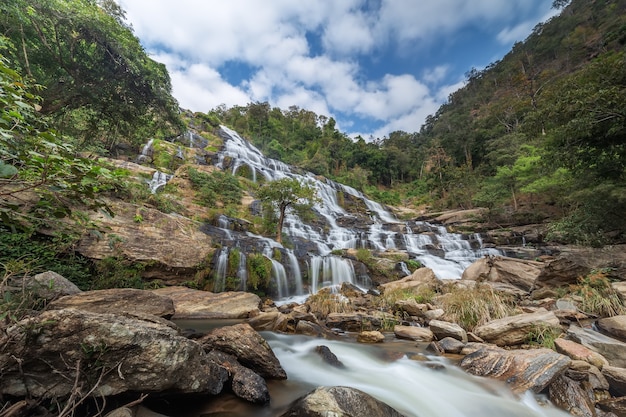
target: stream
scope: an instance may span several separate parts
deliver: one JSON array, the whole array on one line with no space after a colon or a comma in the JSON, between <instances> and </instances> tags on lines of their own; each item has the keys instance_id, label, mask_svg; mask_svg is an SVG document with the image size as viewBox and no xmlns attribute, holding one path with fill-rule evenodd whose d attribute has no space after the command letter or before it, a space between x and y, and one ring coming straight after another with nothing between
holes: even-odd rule
<instances>
[{"instance_id":1,"label":"stream","mask_svg":"<svg viewBox=\"0 0 626 417\"><path fill-rule=\"evenodd\" d=\"M453 358L434 356L425 352L426 345L397 339L391 335L381 344L372 345L357 343L348 337L338 340L328 340L299 335L289 335L270 332L261 332L262 336L266 339L288 375L287 381L268 381L272 402L267 406L256 406L244 403L230 394L211 400L188 404L189 409L176 411L183 417L279 417L293 401L320 386L346 386L359 389L390 405L408 417L566 417L571 415L549 404L544 398L528 393L520 398L514 395L502 382L467 374L456 365ZM326 363L313 351L320 345L326 345L346 367L340 370ZM206 323L199 321L188 320L177 323L182 327L194 325L196 330L205 331L215 327L215 322Z\"/></svg>"}]
</instances>

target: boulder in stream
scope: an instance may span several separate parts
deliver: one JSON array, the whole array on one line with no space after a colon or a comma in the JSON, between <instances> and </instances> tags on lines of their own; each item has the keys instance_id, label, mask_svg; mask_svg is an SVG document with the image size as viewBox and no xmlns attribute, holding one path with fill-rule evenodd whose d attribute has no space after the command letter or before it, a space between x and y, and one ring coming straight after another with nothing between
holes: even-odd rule
<instances>
[{"instance_id":1,"label":"boulder in stream","mask_svg":"<svg viewBox=\"0 0 626 417\"><path fill-rule=\"evenodd\" d=\"M557 331L561 331L559 320L553 312L544 309L540 309L533 313L526 313L507 317L491 321L474 329L474 333L479 337L487 342L495 344L499 346L510 346L522 344L528 340L530 334L539 330L553 329Z\"/></svg>"},{"instance_id":2,"label":"boulder in stream","mask_svg":"<svg viewBox=\"0 0 626 417\"><path fill-rule=\"evenodd\" d=\"M404 417L404 415L388 405L378 400L364 392L354 388L337 386L338 387L319 387L310 393L296 401L281 417L314 417L347 416L388 417Z\"/></svg>"},{"instance_id":3,"label":"boulder in stream","mask_svg":"<svg viewBox=\"0 0 626 417\"><path fill-rule=\"evenodd\" d=\"M257 313L261 304L261 300L256 294L245 292L229 292L215 293L179 286L161 288L151 291L155 294L168 297L174 301L175 319L231 319L248 318L252 313Z\"/></svg>"}]
</instances>

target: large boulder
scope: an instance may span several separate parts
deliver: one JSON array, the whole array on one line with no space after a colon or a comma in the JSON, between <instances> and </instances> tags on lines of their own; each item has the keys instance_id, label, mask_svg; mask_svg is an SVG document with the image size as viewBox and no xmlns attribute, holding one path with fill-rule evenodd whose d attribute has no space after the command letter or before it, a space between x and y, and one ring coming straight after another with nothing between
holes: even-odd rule
<instances>
[{"instance_id":1,"label":"large boulder","mask_svg":"<svg viewBox=\"0 0 626 417\"><path fill-rule=\"evenodd\" d=\"M208 360L200 344L181 336L175 325L155 316L135 317L96 313L71 309L46 311L37 316L23 320L8 328L0 343L3 347L0 357L0 393L5 395L53 398L68 396L75 388L87 393L93 387L92 396L106 396L129 392L172 394L190 393L205 394L219 394L227 377L226 372Z\"/></svg>"},{"instance_id":2,"label":"large boulder","mask_svg":"<svg viewBox=\"0 0 626 417\"><path fill-rule=\"evenodd\" d=\"M432 269L424 267L416 269L411 275L401 279L383 284L380 287L383 292L388 292L403 289L415 289L426 286L427 287L435 287L441 284L440 280L435 275Z\"/></svg>"},{"instance_id":3,"label":"large boulder","mask_svg":"<svg viewBox=\"0 0 626 417\"><path fill-rule=\"evenodd\" d=\"M322 417L341 416L350 417L354 416L381 417L401 417L405 416L388 405L357 389L348 387L338 387L319 387L310 393L296 401L281 417Z\"/></svg>"},{"instance_id":4,"label":"large boulder","mask_svg":"<svg viewBox=\"0 0 626 417\"><path fill-rule=\"evenodd\" d=\"M486 256L476 261L466 268L462 275L462 279L483 282L505 283L528 292L533 288L535 281L541 272L544 264L540 262L499 256Z\"/></svg>"},{"instance_id":5,"label":"large boulder","mask_svg":"<svg viewBox=\"0 0 626 417\"><path fill-rule=\"evenodd\" d=\"M557 338L554 342L556 351L569 357L573 360L581 360L593 365L599 369L601 369L608 364L607 360L598 353L576 342L562 338Z\"/></svg>"},{"instance_id":6,"label":"large boulder","mask_svg":"<svg viewBox=\"0 0 626 417\"><path fill-rule=\"evenodd\" d=\"M210 351L216 349L235 356L239 362L246 367L251 369L263 377L271 379L286 379L287 375L274 353L263 337L258 333L247 323L242 323L235 325L222 327L214 330L200 339L200 342L206 351Z\"/></svg>"},{"instance_id":7,"label":"large boulder","mask_svg":"<svg viewBox=\"0 0 626 417\"><path fill-rule=\"evenodd\" d=\"M626 343L620 341L590 329L587 329L576 326L570 326L567 331L567 336L572 340L587 347L593 351L598 353L604 357L610 365L615 367L626 368Z\"/></svg>"},{"instance_id":8,"label":"large boulder","mask_svg":"<svg viewBox=\"0 0 626 417\"><path fill-rule=\"evenodd\" d=\"M467 332L461 327L457 324L444 321L436 320L431 320L429 323L429 327L432 332L437 340L441 340L447 337L450 337L458 340L466 344L468 340Z\"/></svg>"},{"instance_id":9,"label":"large boulder","mask_svg":"<svg viewBox=\"0 0 626 417\"><path fill-rule=\"evenodd\" d=\"M551 401L558 407L569 412L572 415L582 417L596 417L596 413L594 407L593 390L584 388L579 382L571 379L564 375L561 375L549 385L549 396Z\"/></svg>"},{"instance_id":10,"label":"large boulder","mask_svg":"<svg viewBox=\"0 0 626 417\"><path fill-rule=\"evenodd\" d=\"M508 350L489 345L485 346L465 356L460 363L461 367L473 375L484 376L500 380L506 382L515 393L522 393L530 389L537 393L541 391L566 370L571 362L571 359L564 355L559 354L549 349Z\"/></svg>"},{"instance_id":11,"label":"large boulder","mask_svg":"<svg viewBox=\"0 0 626 417\"><path fill-rule=\"evenodd\" d=\"M229 292L215 293L187 288L187 287L176 286L160 288L152 291L155 294L168 297L172 299L174 303L175 314L174 319L230 319L247 318L253 313L257 313L261 304L261 300L256 294L245 292Z\"/></svg>"},{"instance_id":12,"label":"large boulder","mask_svg":"<svg viewBox=\"0 0 626 417\"><path fill-rule=\"evenodd\" d=\"M200 223L178 215L164 213L155 209L119 201L110 201L109 204L116 216L112 217L101 211L89 212L90 220L100 225L100 233L85 232L78 242L77 251L87 257L98 260L116 256L121 256L134 262L142 262L152 265L144 271L143 276L160 280L173 286L190 279L197 270L197 266L206 261L207 257L215 251L211 237L199 230Z\"/></svg>"},{"instance_id":13,"label":"large boulder","mask_svg":"<svg viewBox=\"0 0 626 417\"><path fill-rule=\"evenodd\" d=\"M255 404L267 404L270 400L270 394L265 380L259 375L250 369L241 365L234 356L217 350L213 350L207 353L209 360L225 369L229 376L230 387L233 393L238 397Z\"/></svg>"},{"instance_id":14,"label":"large boulder","mask_svg":"<svg viewBox=\"0 0 626 417\"><path fill-rule=\"evenodd\" d=\"M62 297L50 303L48 308L58 310L70 308L97 313L105 313L116 314L120 313L143 314L150 314L162 317L169 318L174 315L174 304L171 298L158 295L151 292L137 289L123 288L111 289L88 291Z\"/></svg>"},{"instance_id":15,"label":"large boulder","mask_svg":"<svg viewBox=\"0 0 626 417\"><path fill-rule=\"evenodd\" d=\"M561 331L559 320L553 312L542 309L533 313L525 313L491 321L474 329L474 333L479 337L485 341L500 346L510 346L522 344L528 341L529 335L538 331L544 331L548 329L553 329L557 331Z\"/></svg>"}]
</instances>

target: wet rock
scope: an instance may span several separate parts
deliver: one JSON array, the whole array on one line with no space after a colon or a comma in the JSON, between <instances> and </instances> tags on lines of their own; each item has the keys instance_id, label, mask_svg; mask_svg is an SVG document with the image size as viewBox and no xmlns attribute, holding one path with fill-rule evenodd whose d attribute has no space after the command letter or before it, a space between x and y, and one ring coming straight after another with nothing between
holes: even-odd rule
<instances>
[{"instance_id":1,"label":"wet rock","mask_svg":"<svg viewBox=\"0 0 626 417\"><path fill-rule=\"evenodd\" d=\"M343 416L392 417L403 417L403 415L388 405L357 389L346 387L320 387L296 401L281 417L318 417Z\"/></svg>"},{"instance_id":2,"label":"wet rock","mask_svg":"<svg viewBox=\"0 0 626 417\"><path fill-rule=\"evenodd\" d=\"M581 360L593 365L600 369L601 369L609 362L598 353L576 342L561 338L557 338L555 341L555 350L559 353L564 354L574 360Z\"/></svg>"},{"instance_id":3,"label":"wet rock","mask_svg":"<svg viewBox=\"0 0 626 417\"><path fill-rule=\"evenodd\" d=\"M397 338L417 341L424 342L431 342L434 337L433 332L428 328L426 328L411 326L396 325L394 328L394 333Z\"/></svg>"},{"instance_id":4,"label":"wet rock","mask_svg":"<svg viewBox=\"0 0 626 417\"><path fill-rule=\"evenodd\" d=\"M561 375L552 382L549 387L549 398L556 406L567 411L573 415L583 417L596 417L593 400L593 393L591 389L585 390L580 383L565 376Z\"/></svg>"},{"instance_id":5,"label":"wet rock","mask_svg":"<svg viewBox=\"0 0 626 417\"><path fill-rule=\"evenodd\" d=\"M315 352L321 357L323 361L334 367L339 368L345 368L345 366L327 346L321 345L315 348Z\"/></svg>"},{"instance_id":6,"label":"wet rock","mask_svg":"<svg viewBox=\"0 0 626 417\"><path fill-rule=\"evenodd\" d=\"M214 350L207 353L207 357L214 363L223 368L228 372L230 385L231 389L236 396L254 404L267 404L270 400L270 394L265 380L259 375L250 369L243 366L237 361L236 357L219 351Z\"/></svg>"},{"instance_id":7,"label":"wet rock","mask_svg":"<svg viewBox=\"0 0 626 417\"><path fill-rule=\"evenodd\" d=\"M260 298L255 294L244 292L229 292L215 293L204 291L191 289L186 287L174 286L176 287L166 287L158 289L152 291L153 293L171 298L174 302L175 314L175 319L191 318L206 319L210 318L217 319L226 319L247 318L252 314L258 312L261 302Z\"/></svg>"},{"instance_id":8,"label":"wet rock","mask_svg":"<svg viewBox=\"0 0 626 417\"><path fill-rule=\"evenodd\" d=\"M150 314L166 318L171 318L174 314L174 304L171 298L153 293L149 291L127 288L119 288L115 289L111 289L88 291L62 297L50 303L47 308L57 310L71 308L98 313L104 313L117 314L121 313L140 314Z\"/></svg>"},{"instance_id":9,"label":"wet rock","mask_svg":"<svg viewBox=\"0 0 626 417\"><path fill-rule=\"evenodd\" d=\"M491 377L506 382L514 392L520 393L531 390L537 393L545 388L568 368L571 361L567 356L559 354L549 349L507 350L498 347L487 345L465 356L459 365L468 372L475 375Z\"/></svg>"},{"instance_id":10,"label":"wet rock","mask_svg":"<svg viewBox=\"0 0 626 417\"><path fill-rule=\"evenodd\" d=\"M379 343L383 342L385 338L383 334L381 332L377 331L361 331L357 336L357 341L361 343Z\"/></svg>"},{"instance_id":11,"label":"wet rock","mask_svg":"<svg viewBox=\"0 0 626 417\"><path fill-rule=\"evenodd\" d=\"M206 352L215 349L235 356L240 363L246 367L251 369L263 377L273 379L286 379L287 376L279 361L263 337L259 334L247 323L243 323L235 325L219 328L204 336L200 341Z\"/></svg>"},{"instance_id":12,"label":"wet rock","mask_svg":"<svg viewBox=\"0 0 626 417\"><path fill-rule=\"evenodd\" d=\"M521 314L491 321L474 329L475 334L487 342L495 344L499 346L510 346L522 344L527 340L529 334L538 328L551 328L561 331L559 320L553 312L542 309L534 313Z\"/></svg>"},{"instance_id":13,"label":"wet rock","mask_svg":"<svg viewBox=\"0 0 626 417\"><path fill-rule=\"evenodd\" d=\"M447 337L450 337L458 340L464 343L468 342L467 332L461 327L457 324L444 321L434 320L429 320L429 327L432 332L437 340L441 340Z\"/></svg>"},{"instance_id":14,"label":"wet rock","mask_svg":"<svg viewBox=\"0 0 626 417\"><path fill-rule=\"evenodd\" d=\"M220 392L227 377L225 371L209 362L200 344L181 336L177 328L164 324L161 318L146 315L142 318L102 314L72 309L45 311L38 316L23 320L8 328L2 344L4 349L0 354L0 392L6 395L54 398L69 395L73 387L78 367L81 371L78 383L87 391L101 378L92 396L107 396L132 391L137 392L216 394Z\"/></svg>"},{"instance_id":15,"label":"wet rock","mask_svg":"<svg viewBox=\"0 0 626 417\"><path fill-rule=\"evenodd\" d=\"M451 337L445 337L439 341L439 344L445 353L454 354L459 354L465 346L465 343L461 341Z\"/></svg>"},{"instance_id":16,"label":"wet rock","mask_svg":"<svg viewBox=\"0 0 626 417\"><path fill-rule=\"evenodd\" d=\"M476 261L466 268L462 275L462 280L471 280L481 282L488 282L510 284L526 292L530 292L544 265L543 263L534 261L497 256L487 256Z\"/></svg>"},{"instance_id":17,"label":"wet rock","mask_svg":"<svg viewBox=\"0 0 626 417\"><path fill-rule=\"evenodd\" d=\"M626 315L620 315L607 318L603 318L599 319L596 323L600 331L623 342L626 341Z\"/></svg>"},{"instance_id":18,"label":"wet rock","mask_svg":"<svg viewBox=\"0 0 626 417\"><path fill-rule=\"evenodd\" d=\"M568 337L578 343L598 353L607 360L610 365L615 367L626 368L626 343L620 341L592 330L572 325L568 328L567 333Z\"/></svg>"}]
</instances>

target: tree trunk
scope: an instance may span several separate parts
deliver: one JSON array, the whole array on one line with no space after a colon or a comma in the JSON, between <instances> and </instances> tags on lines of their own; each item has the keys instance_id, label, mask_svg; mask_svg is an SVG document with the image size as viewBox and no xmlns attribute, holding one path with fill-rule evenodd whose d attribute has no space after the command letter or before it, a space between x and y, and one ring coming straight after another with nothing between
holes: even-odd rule
<instances>
[{"instance_id":1,"label":"tree trunk","mask_svg":"<svg viewBox=\"0 0 626 417\"><path fill-rule=\"evenodd\" d=\"M276 240L277 242L282 244L282 231L284 219L285 215L286 207L281 206L280 208L280 212L277 227L277 233Z\"/></svg>"}]
</instances>

